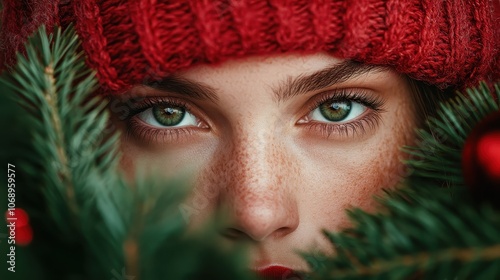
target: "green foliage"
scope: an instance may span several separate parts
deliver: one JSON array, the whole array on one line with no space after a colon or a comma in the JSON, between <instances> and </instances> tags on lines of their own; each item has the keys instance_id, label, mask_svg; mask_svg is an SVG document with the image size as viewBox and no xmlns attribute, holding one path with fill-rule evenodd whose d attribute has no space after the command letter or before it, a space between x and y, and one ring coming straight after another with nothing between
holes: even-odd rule
<instances>
[{"instance_id":1,"label":"green foliage","mask_svg":"<svg viewBox=\"0 0 500 280\"><path fill-rule=\"evenodd\" d=\"M419 145L404 149L413 157L407 162L407 166L413 171L412 180L421 183L426 183L438 181L445 182L454 186L463 185L463 181L461 167L461 152L465 142L466 138L479 121L485 118L487 115L499 110L499 106L500 91L496 85L496 97L489 90L487 85L483 83L479 87L467 90L467 95L460 94L451 101L441 104L437 117L428 119L428 129L419 129L418 133L421 140Z\"/></svg>"},{"instance_id":2,"label":"green foliage","mask_svg":"<svg viewBox=\"0 0 500 280\"><path fill-rule=\"evenodd\" d=\"M459 95L453 100L442 105L438 117L429 120L429 132L420 129L421 144L416 147L406 148L409 153L416 156L406 163L414 170L401 189L387 192L386 196L379 199L383 210L378 213L370 214L358 209L349 210L349 214L354 224L352 228L339 233L324 232L336 249L336 256L304 254L313 271L312 279L500 279L500 210L488 203L474 200L463 184L460 161L461 151L467 136L479 121L499 108L499 101L489 91L486 85L482 84L479 88L468 91L468 96ZM500 96L500 89L496 86L496 97ZM443 188L443 180L448 180L447 188ZM439 138L435 137L434 131L439 131Z\"/></svg>"},{"instance_id":3,"label":"green foliage","mask_svg":"<svg viewBox=\"0 0 500 280\"><path fill-rule=\"evenodd\" d=\"M185 237L185 223L177 209L178 204L186 193L181 183L164 181L137 175L134 182L125 181L118 168L118 135L107 128L108 120L105 101L92 95L97 87L96 77L85 66L83 54L78 52L79 44L77 35L71 27L62 32L60 28L48 36L43 26L26 44L26 56L18 55L17 65L4 73L0 79L5 109L3 116L16 118L17 127L3 121L2 128L6 136L2 141L8 144L21 147L2 153L2 159L16 165L25 178L15 191L19 198L17 205L28 212L34 232L34 242L25 248L18 247L17 275L2 269L2 279L25 278L48 279L154 279L167 277L171 279L199 279L201 275L211 275L216 279L234 278L251 279L251 275L242 272L244 262L241 255L228 254L215 246L209 230L189 238Z\"/></svg>"}]
</instances>

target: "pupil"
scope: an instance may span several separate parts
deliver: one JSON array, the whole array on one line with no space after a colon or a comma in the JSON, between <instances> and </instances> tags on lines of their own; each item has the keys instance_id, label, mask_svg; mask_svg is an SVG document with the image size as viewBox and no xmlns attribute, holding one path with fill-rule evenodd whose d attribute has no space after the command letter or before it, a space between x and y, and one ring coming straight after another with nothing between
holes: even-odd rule
<instances>
[{"instance_id":1,"label":"pupil","mask_svg":"<svg viewBox=\"0 0 500 280\"><path fill-rule=\"evenodd\" d=\"M175 110L172 108L166 108L165 111L167 114L167 115L171 115L175 114Z\"/></svg>"},{"instance_id":2,"label":"pupil","mask_svg":"<svg viewBox=\"0 0 500 280\"><path fill-rule=\"evenodd\" d=\"M179 124L183 119L185 115L185 109L181 107L172 106L167 104L167 105L154 106L153 109L153 114L157 122L158 121L161 125L168 126L174 126Z\"/></svg>"},{"instance_id":3,"label":"pupil","mask_svg":"<svg viewBox=\"0 0 500 280\"><path fill-rule=\"evenodd\" d=\"M337 102L327 103L323 103L320 107L320 111L324 118L325 117L327 120L332 121L336 121L336 122L344 120L349 114L351 110L352 101L339 101L341 102L335 101Z\"/></svg>"}]
</instances>

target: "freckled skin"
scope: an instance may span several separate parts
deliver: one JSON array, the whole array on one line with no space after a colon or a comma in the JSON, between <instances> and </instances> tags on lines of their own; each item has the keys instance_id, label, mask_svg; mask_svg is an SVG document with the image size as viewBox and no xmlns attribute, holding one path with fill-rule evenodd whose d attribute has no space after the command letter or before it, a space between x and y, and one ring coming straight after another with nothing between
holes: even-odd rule
<instances>
[{"instance_id":1,"label":"freckled skin","mask_svg":"<svg viewBox=\"0 0 500 280\"><path fill-rule=\"evenodd\" d=\"M296 269L306 269L305 263L294 253L295 249L307 250L317 246L327 250L331 248L321 235L320 229L339 230L349 225L345 212L346 208L354 206L369 210L377 207L371 197L385 187L394 187L405 172L401 161L405 156L400 151L400 146L413 144L416 120L408 86L402 77L390 70L366 74L339 84L337 88L366 88L385 101L377 125L369 126L348 137L332 136L328 139L296 123L304 112L304 103L316 93L296 97L284 103L277 103L270 88L288 77L316 71L341 61L325 54L289 55L254 57L230 61L217 66L197 66L180 73L182 77L209 85L217 90L219 101L217 105L200 102L195 104L205 113L211 131L191 135L182 143L148 145L132 137L125 139L122 145L124 170L129 171L141 165L168 178L181 174L189 176L196 190L186 203L199 211L189 217L192 226L201 225L217 211L225 211L226 217L220 227L221 243L236 243L251 240L251 265L255 267L272 264L280 264Z\"/></svg>"}]
</instances>

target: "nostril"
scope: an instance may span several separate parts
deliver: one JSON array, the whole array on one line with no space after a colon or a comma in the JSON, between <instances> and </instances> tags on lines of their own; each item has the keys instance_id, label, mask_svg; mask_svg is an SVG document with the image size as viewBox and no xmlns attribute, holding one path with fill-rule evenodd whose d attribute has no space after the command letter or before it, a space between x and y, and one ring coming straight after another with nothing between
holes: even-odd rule
<instances>
[{"instance_id":1,"label":"nostril","mask_svg":"<svg viewBox=\"0 0 500 280\"><path fill-rule=\"evenodd\" d=\"M276 230L272 233L272 236L276 238L280 238L285 236L294 231L294 228L290 227L282 227Z\"/></svg>"},{"instance_id":2,"label":"nostril","mask_svg":"<svg viewBox=\"0 0 500 280\"><path fill-rule=\"evenodd\" d=\"M232 228L228 228L221 231L221 235L229 239L234 240L243 238L247 235L245 233L237 229Z\"/></svg>"},{"instance_id":3,"label":"nostril","mask_svg":"<svg viewBox=\"0 0 500 280\"><path fill-rule=\"evenodd\" d=\"M239 240L247 239L260 242L267 238L270 239L282 238L295 231L299 224L299 218L297 204L289 199L290 203L283 203L284 199L279 193L265 194L254 192L253 196L257 198L250 201L242 199L238 197L231 197L230 203L228 220L219 227L220 234L228 239L241 239Z\"/></svg>"},{"instance_id":4,"label":"nostril","mask_svg":"<svg viewBox=\"0 0 500 280\"><path fill-rule=\"evenodd\" d=\"M227 228L225 229L220 231L220 234L224 237L230 240L243 240L241 239L257 240L256 238L251 236L244 231L243 230L239 230L235 228ZM294 231L294 229L290 227L282 227L272 232L268 237L275 238L281 238L285 236Z\"/></svg>"}]
</instances>

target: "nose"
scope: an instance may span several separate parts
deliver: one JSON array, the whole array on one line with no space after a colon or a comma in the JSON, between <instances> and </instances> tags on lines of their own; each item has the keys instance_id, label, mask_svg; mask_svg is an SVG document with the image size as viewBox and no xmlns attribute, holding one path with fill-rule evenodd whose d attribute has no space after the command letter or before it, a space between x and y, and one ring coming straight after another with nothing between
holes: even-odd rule
<instances>
[{"instance_id":1,"label":"nose","mask_svg":"<svg viewBox=\"0 0 500 280\"><path fill-rule=\"evenodd\" d=\"M299 175L289 154L283 144L274 137L265 133L256 132L245 136L240 134L226 149L227 153L217 161L219 166L220 174L221 190L219 199L220 205L226 208L228 215L228 222L222 230L224 236L234 239L239 238L247 238L257 241L262 241L267 238L280 238L293 232L299 226L299 216L296 198L296 189L294 177Z\"/></svg>"}]
</instances>

